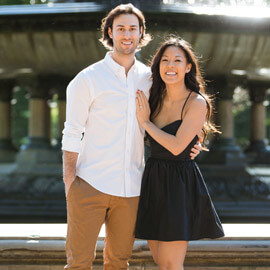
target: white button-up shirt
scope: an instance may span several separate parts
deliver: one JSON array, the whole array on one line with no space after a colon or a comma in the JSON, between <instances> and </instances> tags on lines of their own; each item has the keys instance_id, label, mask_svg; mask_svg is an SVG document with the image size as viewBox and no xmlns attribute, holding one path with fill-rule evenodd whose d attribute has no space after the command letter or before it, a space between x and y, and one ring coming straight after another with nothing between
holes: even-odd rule
<instances>
[{"instance_id":1,"label":"white button-up shirt","mask_svg":"<svg viewBox=\"0 0 270 270\"><path fill-rule=\"evenodd\" d=\"M88 67L79 73L70 83L67 88L67 97L66 118L65 127L63 131L62 150L79 153L76 169L76 174L98 190L104 193L116 196L125 197L130 197L139 196L140 192L141 179L144 167L144 130L139 127L136 117L136 93L137 89L142 90L148 97L151 84L151 70L143 64L136 60L134 64L130 69L127 75L125 73L125 68L121 66L112 59L110 53L107 53L104 59Z\"/></svg>"}]
</instances>

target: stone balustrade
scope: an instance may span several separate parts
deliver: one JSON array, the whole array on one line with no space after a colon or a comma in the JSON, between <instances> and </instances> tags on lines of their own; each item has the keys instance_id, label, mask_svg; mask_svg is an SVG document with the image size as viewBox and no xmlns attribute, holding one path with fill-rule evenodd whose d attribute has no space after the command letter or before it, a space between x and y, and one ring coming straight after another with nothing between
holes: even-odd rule
<instances>
[{"instance_id":1,"label":"stone balustrade","mask_svg":"<svg viewBox=\"0 0 270 270\"><path fill-rule=\"evenodd\" d=\"M215 240L203 240L190 242L185 262L185 270L265 270L270 269L270 224L224 224L226 237ZM65 264L65 246L66 224L0 224L0 270L61 270ZM140 240L136 240L134 245L133 254L130 263L130 270L158 270L153 261L146 241ZM97 245L97 254L93 270L102 270L102 253L104 246L104 226L101 230Z\"/></svg>"}]
</instances>

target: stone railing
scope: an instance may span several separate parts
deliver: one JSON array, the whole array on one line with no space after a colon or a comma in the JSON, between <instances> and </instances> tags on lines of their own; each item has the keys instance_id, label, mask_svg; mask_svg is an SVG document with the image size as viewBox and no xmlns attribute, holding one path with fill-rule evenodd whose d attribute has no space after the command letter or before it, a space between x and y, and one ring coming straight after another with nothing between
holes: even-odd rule
<instances>
[{"instance_id":1,"label":"stone railing","mask_svg":"<svg viewBox=\"0 0 270 270\"><path fill-rule=\"evenodd\" d=\"M263 270L270 269L270 224L224 224L226 237L218 240L203 240L190 242L185 263L185 270ZM61 270L65 264L65 244L66 224L2 224L0 227L0 270ZM130 263L130 270L151 270L158 269L153 261L146 241L136 240L134 245L133 254ZM97 245L97 254L93 270L102 270L102 251L104 247L104 228L102 228Z\"/></svg>"}]
</instances>

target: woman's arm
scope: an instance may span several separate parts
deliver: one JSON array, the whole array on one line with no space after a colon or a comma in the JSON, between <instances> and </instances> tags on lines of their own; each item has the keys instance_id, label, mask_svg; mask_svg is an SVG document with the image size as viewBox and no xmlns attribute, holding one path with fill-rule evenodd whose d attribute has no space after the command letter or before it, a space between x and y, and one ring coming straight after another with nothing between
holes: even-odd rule
<instances>
[{"instance_id":1,"label":"woman's arm","mask_svg":"<svg viewBox=\"0 0 270 270\"><path fill-rule=\"evenodd\" d=\"M207 109L205 100L201 97L196 98L190 101L191 103L183 121L177 132L175 136L167 133L163 131L152 123L149 119L150 114L150 110L148 102L143 92L137 92L136 105L136 113L139 124L147 131L149 135L170 152L175 155L179 155L188 145L196 135L200 133L204 123Z\"/></svg>"}]
</instances>

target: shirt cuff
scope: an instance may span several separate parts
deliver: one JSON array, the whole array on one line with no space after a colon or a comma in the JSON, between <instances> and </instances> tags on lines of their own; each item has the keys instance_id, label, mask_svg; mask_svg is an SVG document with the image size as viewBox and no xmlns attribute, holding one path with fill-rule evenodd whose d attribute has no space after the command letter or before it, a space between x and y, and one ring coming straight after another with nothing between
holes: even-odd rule
<instances>
[{"instance_id":1,"label":"shirt cuff","mask_svg":"<svg viewBox=\"0 0 270 270\"><path fill-rule=\"evenodd\" d=\"M66 151L80 153L81 147L81 140L77 138L75 138L63 136L62 141L62 148L60 148L64 151Z\"/></svg>"}]
</instances>

